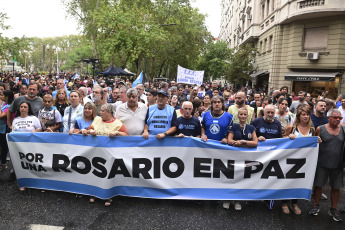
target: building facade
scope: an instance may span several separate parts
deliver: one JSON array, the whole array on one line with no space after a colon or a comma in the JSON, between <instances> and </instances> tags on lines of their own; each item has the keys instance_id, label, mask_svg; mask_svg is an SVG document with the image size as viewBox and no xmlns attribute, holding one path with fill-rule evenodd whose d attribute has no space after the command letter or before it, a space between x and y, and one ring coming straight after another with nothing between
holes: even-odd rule
<instances>
[{"instance_id":1,"label":"building facade","mask_svg":"<svg viewBox=\"0 0 345 230\"><path fill-rule=\"evenodd\" d=\"M219 39L226 41L230 48L251 42L257 50L254 66L256 70L251 76L255 86L266 89L271 88L278 89L282 86L288 86L290 91L304 90L316 95L324 91L328 91L330 97L334 98L340 93L345 93L345 0L222 0L222 19Z\"/></svg>"}]
</instances>

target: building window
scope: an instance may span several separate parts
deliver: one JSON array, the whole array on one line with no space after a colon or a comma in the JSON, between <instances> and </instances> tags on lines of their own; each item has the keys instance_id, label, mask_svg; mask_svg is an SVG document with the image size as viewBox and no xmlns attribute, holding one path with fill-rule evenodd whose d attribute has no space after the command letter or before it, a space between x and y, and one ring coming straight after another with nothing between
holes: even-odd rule
<instances>
[{"instance_id":1,"label":"building window","mask_svg":"<svg viewBox=\"0 0 345 230\"><path fill-rule=\"evenodd\" d=\"M263 48L265 53L267 50L267 37L264 41L264 47Z\"/></svg>"},{"instance_id":2,"label":"building window","mask_svg":"<svg viewBox=\"0 0 345 230\"><path fill-rule=\"evenodd\" d=\"M262 48L263 42L261 41L260 40L259 51L261 54L263 51L263 46Z\"/></svg>"},{"instance_id":3,"label":"building window","mask_svg":"<svg viewBox=\"0 0 345 230\"><path fill-rule=\"evenodd\" d=\"M303 47L305 51L323 51L327 49L328 43L328 27L318 27L316 28L307 28L305 29L304 38L304 47Z\"/></svg>"},{"instance_id":4,"label":"building window","mask_svg":"<svg viewBox=\"0 0 345 230\"><path fill-rule=\"evenodd\" d=\"M272 34L269 38L269 40L268 47L269 45L268 49L271 50L272 50L272 46L273 38Z\"/></svg>"},{"instance_id":5,"label":"building window","mask_svg":"<svg viewBox=\"0 0 345 230\"><path fill-rule=\"evenodd\" d=\"M265 4L263 4L262 6L261 17L262 15L262 20L266 19L265 18Z\"/></svg>"},{"instance_id":6,"label":"building window","mask_svg":"<svg viewBox=\"0 0 345 230\"><path fill-rule=\"evenodd\" d=\"M270 13L270 0L267 0L267 2L266 7L267 5L266 10L266 15L268 16Z\"/></svg>"}]
</instances>

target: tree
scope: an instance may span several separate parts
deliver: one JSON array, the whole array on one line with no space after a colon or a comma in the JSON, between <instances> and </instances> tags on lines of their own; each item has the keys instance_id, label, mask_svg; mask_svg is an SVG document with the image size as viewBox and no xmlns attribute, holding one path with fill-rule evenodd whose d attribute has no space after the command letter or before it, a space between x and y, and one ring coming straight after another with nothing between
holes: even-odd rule
<instances>
[{"instance_id":1,"label":"tree","mask_svg":"<svg viewBox=\"0 0 345 230\"><path fill-rule=\"evenodd\" d=\"M229 63L228 67L226 71L225 78L236 85L245 85L247 81L250 81L250 73L254 70L253 63L252 65L255 55L255 53L256 49L252 47L254 46L251 44L247 44L240 46L236 51L234 48L230 54Z\"/></svg>"},{"instance_id":2,"label":"tree","mask_svg":"<svg viewBox=\"0 0 345 230\"><path fill-rule=\"evenodd\" d=\"M178 64L189 68L196 67L200 51L203 46L211 37L205 26L204 22L205 16L201 14L190 6L190 0L158 0L154 1L146 0L134 0L130 1L122 0L117 1L97 0L84 1L80 0L63 0L72 16L78 18L79 25L83 28L84 35L91 40L95 56L99 58L102 63L115 64L123 68L128 67L132 69L136 69L137 73L146 68L151 77L163 75L176 74Z\"/></svg>"},{"instance_id":3,"label":"tree","mask_svg":"<svg viewBox=\"0 0 345 230\"><path fill-rule=\"evenodd\" d=\"M9 26L5 25L5 21L7 18L7 14L0 11L0 66L2 70L2 67L3 61L2 60L6 58L6 54L9 41L9 39L5 37L2 36L2 32L10 28Z\"/></svg>"},{"instance_id":4,"label":"tree","mask_svg":"<svg viewBox=\"0 0 345 230\"><path fill-rule=\"evenodd\" d=\"M205 71L204 78L204 80L209 80L212 76L212 78L216 78L225 75L229 61L230 53L231 55L231 50L227 47L227 43L223 41L219 41L215 42L212 41L206 45L201 54L200 57L198 65L198 69L203 70Z\"/></svg>"}]
</instances>

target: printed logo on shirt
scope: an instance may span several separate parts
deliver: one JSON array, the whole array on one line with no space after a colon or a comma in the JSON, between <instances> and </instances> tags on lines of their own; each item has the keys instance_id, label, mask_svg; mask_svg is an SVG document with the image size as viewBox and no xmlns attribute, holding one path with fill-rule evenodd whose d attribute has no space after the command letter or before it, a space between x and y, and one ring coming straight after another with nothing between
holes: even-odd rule
<instances>
[{"instance_id":1,"label":"printed logo on shirt","mask_svg":"<svg viewBox=\"0 0 345 230\"><path fill-rule=\"evenodd\" d=\"M218 134L220 131L220 126L217 124L212 124L210 127L210 132L213 134Z\"/></svg>"},{"instance_id":2,"label":"printed logo on shirt","mask_svg":"<svg viewBox=\"0 0 345 230\"><path fill-rule=\"evenodd\" d=\"M183 127L183 124L179 124L179 127L178 127L180 130L183 129L184 125Z\"/></svg>"},{"instance_id":3,"label":"printed logo on shirt","mask_svg":"<svg viewBox=\"0 0 345 230\"><path fill-rule=\"evenodd\" d=\"M263 127L261 127L260 130L261 133L276 134L278 133L278 130L276 129L267 129Z\"/></svg>"}]
</instances>

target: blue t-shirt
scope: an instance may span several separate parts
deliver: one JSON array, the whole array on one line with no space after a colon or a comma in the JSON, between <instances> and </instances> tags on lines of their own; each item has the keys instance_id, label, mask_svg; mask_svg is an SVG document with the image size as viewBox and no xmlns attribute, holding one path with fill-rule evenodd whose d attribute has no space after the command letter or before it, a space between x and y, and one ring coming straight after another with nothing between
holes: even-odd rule
<instances>
[{"instance_id":1,"label":"blue t-shirt","mask_svg":"<svg viewBox=\"0 0 345 230\"><path fill-rule=\"evenodd\" d=\"M326 116L320 118L316 116L312 113L311 115L311 119L313 124L315 128L315 130L318 126L323 125L329 123L329 121Z\"/></svg>"},{"instance_id":2,"label":"blue t-shirt","mask_svg":"<svg viewBox=\"0 0 345 230\"><path fill-rule=\"evenodd\" d=\"M145 122L148 126L148 131L150 135L157 135L157 134L165 132L171 128L171 127L176 126L176 121L177 117L176 112L173 107L169 106L171 105L166 105L164 109L159 109L157 105L151 105L148 110L146 117Z\"/></svg>"},{"instance_id":3,"label":"blue t-shirt","mask_svg":"<svg viewBox=\"0 0 345 230\"><path fill-rule=\"evenodd\" d=\"M341 105L341 101L338 101L336 104L336 108L339 108Z\"/></svg>"},{"instance_id":4,"label":"blue t-shirt","mask_svg":"<svg viewBox=\"0 0 345 230\"><path fill-rule=\"evenodd\" d=\"M259 137L262 136L266 139L281 138L282 136L282 131L281 124L278 120L274 119L275 120L271 123L266 122L263 118L264 117L260 117L253 120L250 125L252 125L255 127L257 136Z\"/></svg>"},{"instance_id":5,"label":"blue t-shirt","mask_svg":"<svg viewBox=\"0 0 345 230\"><path fill-rule=\"evenodd\" d=\"M205 129L205 133L207 137L207 138L220 141L226 136L228 128L232 122L233 118L233 117L230 113L226 112L225 112L219 117L213 117L210 112L211 111L208 111L202 115L202 123Z\"/></svg>"},{"instance_id":6,"label":"blue t-shirt","mask_svg":"<svg viewBox=\"0 0 345 230\"><path fill-rule=\"evenodd\" d=\"M180 134L181 133L185 135L186 136L191 136L195 137L199 135L201 135L201 125L199 119L193 116L189 119L185 119L182 115L181 117L177 118L176 124L177 132L176 130L176 135Z\"/></svg>"},{"instance_id":7,"label":"blue t-shirt","mask_svg":"<svg viewBox=\"0 0 345 230\"><path fill-rule=\"evenodd\" d=\"M77 129L88 129L92 123L93 121L94 120L90 121L85 121L83 117L82 116L78 116L75 121L74 128Z\"/></svg>"},{"instance_id":8,"label":"blue t-shirt","mask_svg":"<svg viewBox=\"0 0 345 230\"><path fill-rule=\"evenodd\" d=\"M233 133L233 140L246 140L250 141L253 140L253 134L255 131L255 127L251 125L245 125L243 131L238 123L234 123L229 127L228 132Z\"/></svg>"}]
</instances>

